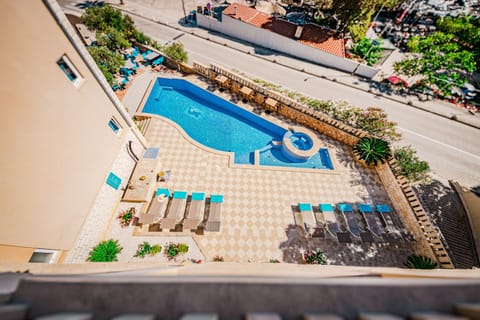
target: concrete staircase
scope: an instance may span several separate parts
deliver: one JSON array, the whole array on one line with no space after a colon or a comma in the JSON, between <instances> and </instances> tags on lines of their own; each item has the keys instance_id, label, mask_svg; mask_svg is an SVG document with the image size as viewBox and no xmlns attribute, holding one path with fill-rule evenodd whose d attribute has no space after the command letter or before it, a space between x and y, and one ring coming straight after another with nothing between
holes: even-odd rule
<instances>
[{"instance_id":1,"label":"concrete staircase","mask_svg":"<svg viewBox=\"0 0 480 320\"><path fill-rule=\"evenodd\" d=\"M151 118L150 117L147 117L140 119L136 121L137 126L144 137L146 134L148 130L151 120Z\"/></svg>"}]
</instances>

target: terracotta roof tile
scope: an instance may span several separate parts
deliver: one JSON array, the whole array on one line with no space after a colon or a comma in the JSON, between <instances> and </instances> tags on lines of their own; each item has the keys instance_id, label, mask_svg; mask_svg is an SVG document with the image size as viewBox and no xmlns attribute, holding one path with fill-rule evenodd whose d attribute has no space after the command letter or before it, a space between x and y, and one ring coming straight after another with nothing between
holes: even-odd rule
<instances>
[{"instance_id":1,"label":"terracotta roof tile","mask_svg":"<svg viewBox=\"0 0 480 320\"><path fill-rule=\"evenodd\" d=\"M317 48L321 50L341 57L345 57L345 47L343 37L340 36L339 33L332 30L329 30L312 24L308 24L304 26L301 37L298 41L307 45Z\"/></svg>"},{"instance_id":2,"label":"terracotta roof tile","mask_svg":"<svg viewBox=\"0 0 480 320\"><path fill-rule=\"evenodd\" d=\"M270 24L272 17L266 14L244 5L237 3L232 4L223 11L223 14L228 15L233 18L243 21L261 28L267 27Z\"/></svg>"}]
</instances>

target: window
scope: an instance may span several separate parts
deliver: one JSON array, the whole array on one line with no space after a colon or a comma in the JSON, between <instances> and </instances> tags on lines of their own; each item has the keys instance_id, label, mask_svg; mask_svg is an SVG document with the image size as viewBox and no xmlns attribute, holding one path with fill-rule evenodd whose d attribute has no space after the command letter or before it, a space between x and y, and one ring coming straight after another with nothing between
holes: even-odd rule
<instances>
[{"instance_id":1,"label":"window","mask_svg":"<svg viewBox=\"0 0 480 320\"><path fill-rule=\"evenodd\" d=\"M113 117L112 117L108 123L108 125L112 130L115 134L119 135L121 131L121 127L117 120Z\"/></svg>"},{"instance_id":2,"label":"window","mask_svg":"<svg viewBox=\"0 0 480 320\"><path fill-rule=\"evenodd\" d=\"M63 55L57 62L58 65L68 78L74 85L74 86L79 87L80 85L83 81L83 79L78 71L66 55Z\"/></svg>"},{"instance_id":3,"label":"window","mask_svg":"<svg viewBox=\"0 0 480 320\"><path fill-rule=\"evenodd\" d=\"M29 261L31 263L52 263L56 261L57 257L58 251L53 250L39 249L35 249Z\"/></svg>"}]
</instances>

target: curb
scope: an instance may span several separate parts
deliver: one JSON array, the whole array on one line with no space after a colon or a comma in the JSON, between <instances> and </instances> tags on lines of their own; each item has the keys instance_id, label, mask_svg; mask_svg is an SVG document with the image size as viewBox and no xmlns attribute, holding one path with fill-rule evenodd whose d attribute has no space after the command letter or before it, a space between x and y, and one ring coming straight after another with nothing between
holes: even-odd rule
<instances>
[{"instance_id":1,"label":"curb","mask_svg":"<svg viewBox=\"0 0 480 320\"><path fill-rule=\"evenodd\" d=\"M185 33L211 42L246 54L252 55L260 59L274 63L290 69L305 73L305 74L335 82L348 87L365 92L411 107L460 123L480 130L480 122L476 124L470 121L466 121L463 119L459 119L457 115L453 114L449 115L425 108L417 104L410 100L405 101L399 98L382 94L384 93L376 92L371 89L366 89L347 82L339 81L334 76L333 78L306 71L305 69L293 66L279 62L275 59L266 58L251 52L250 50L243 50L234 46L229 45L228 43L215 40L207 36L204 36L194 32L194 30L186 30L182 27L169 24L156 19L147 17L141 14L133 12L123 8L117 4L109 4L120 10L127 13L141 18ZM375 81L370 80L369 83L380 83ZM268 48L264 48L273 52L277 52ZM281 54L286 55L284 53L278 52Z\"/></svg>"}]
</instances>

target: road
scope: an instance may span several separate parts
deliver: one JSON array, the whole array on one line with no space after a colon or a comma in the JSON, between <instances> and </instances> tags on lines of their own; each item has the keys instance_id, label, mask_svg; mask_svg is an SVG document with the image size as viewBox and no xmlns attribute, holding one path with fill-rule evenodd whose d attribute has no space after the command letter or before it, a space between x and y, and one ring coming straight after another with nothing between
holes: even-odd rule
<instances>
[{"instance_id":1,"label":"road","mask_svg":"<svg viewBox=\"0 0 480 320\"><path fill-rule=\"evenodd\" d=\"M188 53L190 63L196 61L207 65L212 62L230 69L235 69L254 78L260 78L280 85L286 88L320 99L346 100L355 105L362 107L378 106L384 109L392 120L397 122L403 138L399 145L412 145L417 151L419 157L429 163L434 177L443 182L449 179L453 179L468 187L480 186L480 130L465 125L403 104L325 79L313 77L306 77L305 73L286 67L234 49L205 40L184 32L132 15L138 29L162 44L170 43L175 40L183 43ZM305 62L301 62L309 69L316 67ZM173 23L175 19L170 18L169 23Z\"/></svg>"}]
</instances>

